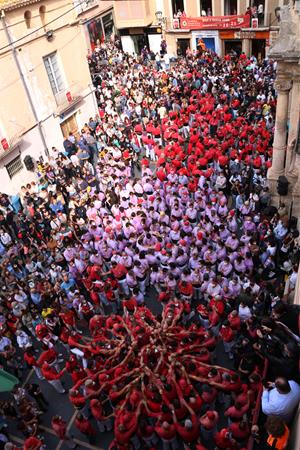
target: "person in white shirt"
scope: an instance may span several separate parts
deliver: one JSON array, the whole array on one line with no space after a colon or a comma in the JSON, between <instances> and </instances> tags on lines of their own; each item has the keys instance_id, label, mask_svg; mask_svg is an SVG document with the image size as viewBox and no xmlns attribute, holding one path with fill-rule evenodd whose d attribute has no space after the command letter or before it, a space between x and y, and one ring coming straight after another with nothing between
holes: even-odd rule
<instances>
[{"instance_id":1,"label":"person in white shirt","mask_svg":"<svg viewBox=\"0 0 300 450\"><path fill-rule=\"evenodd\" d=\"M168 54L166 53L164 56L164 61L165 69L168 70L170 69L170 58Z\"/></svg>"},{"instance_id":2,"label":"person in white shirt","mask_svg":"<svg viewBox=\"0 0 300 450\"><path fill-rule=\"evenodd\" d=\"M238 310L238 314L242 322L244 322L251 318L252 316L251 311L247 304L242 301L239 306Z\"/></svg>"},{"instance_id":3,"label":"person in white shirt","mask_svg":"<svg viewBox=\"0 0 300 450\"><path fill-rule=\"evenodd\" d=\"M26 349L32 347L32 343L31 339L25 332L21 330L17 330L16 333L18 346L22 349Z\"/></svg>"},{"instance_id":4,"label":"person in white shirt","mask_svg":"<svg viewBox=\"0 0 300 450\"><path fill-rule=\"evenodd\" d=\"M271 384L268 389L268 387L264 387L262 398L262 412L267 415L278 416L288 424L293 418L296 409L300 401L300 385L292 380L287 380L284 376L276 379L273 389L270 390Z\"/></svg>"},{"instance_id":5,"label":"person in white shirt","mask_svg":"<svg viewBox=\"0 0 300 450\"><path fill-rule=\"evenodd\" d=\"M10 235L2 229L0 229L0 239L2 243L5 247L9 246L12 242L12 239Z\"/></svg>"}]
</instances>

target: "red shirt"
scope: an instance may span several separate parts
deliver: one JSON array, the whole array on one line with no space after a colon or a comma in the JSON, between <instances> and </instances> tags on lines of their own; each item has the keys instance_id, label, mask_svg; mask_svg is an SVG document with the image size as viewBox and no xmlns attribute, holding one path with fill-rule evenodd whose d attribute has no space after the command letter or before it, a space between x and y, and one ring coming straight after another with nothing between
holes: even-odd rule
<instances>
[{"instance_id":1,"label":"red shirt","mask_svg":"<svg viewBox=\"0 0 300 450\"><path fill-rule=\"evenodd\" d=\"M47 381L59 380L61 378L65 371L65 369L64 369L60 372L58 372L54 369L55 368L42 366L41 371L42 374Z\"/></svg>"},{"instance_id":2,"label":"red shirt","mask_svg":"<svg viewBox=\"0 0 300 450\"><path fill-rule=\"evenodd\" d=\"M65 439L66 431L67 425L66 427L66 422L62 420L54 420L53 418L52 423L52 428L56 435L61 439Z\"/></svg>"},{"instance_id":3,"label":"red shirt","mask_svg":"<svg viewBox=\"0 0 300 450\"><path fill-rule=\"evenodd\" d=\"M155 426L155 431L161 439L167 440L172 440L176 435L176 430L174 425L171 425L166 429L158 425Z\"/></svg>"},{"instance_id":4,"label":"red shirt","mask_svg":"<svg viewBox=\"0 0 300 450\"><path fill-rule=\"evenodd\" d=\"M98 399L92 399L90 402L90 407L92 414L96 420L101 421L106 417L103 415L103 411L101 403Z\"/></svg>"},{"instance_id":5,"label":"red shirt","mask_svg":"<svg viewBox=\"0 0 300 450\"><path fill-rule=\"evenodd\" d=\"M224 342L228 343L233 341L234 337L234 334L231 328L230 327L222 326L219 332Z\"/></svg>"},{"instance_id":6,"label":"red shirt","mask_svg":"<svg viewBox=\"0 0 300 450\"><path fill-rule=\"evenodd\" d=\"M89 435L94 435L96 434L94 429L91 425L88 420L84 418L80 419L76 418L75 423L75 425L81 433Z\"/></svg>"},{"instance_id":7,"label":"red shirt","mask_svg":"<svg viewBox=\"0 0 300 450\"><path fill-rule=\"evenodd\" d=\"M38 365L37 362L36 358L32 355L29 355L26 351L24 354L24 361L30 366L36 366Z\"/></svg>"},{"instance_id":8,"label":"red shirt","mask_svg":"<svg viewBox=\"0 0 300 450\"><path fill-rule=\"evenodd\" d=\"M40 367L41 366L46 362L50 364L54 362L56 360L57 356L57 352L52 348L49 349L41 353L40 357L38 358L37 363Z\"/></svg>"},{"instance_id":9,"label":"red shirt","mask_svg":"<svg viewBox=\"0 0 300 450\"><path fill-rule=\"evenodd\" d=\"M25 440L23 450L36 450L40 449L41 445L42 445L42 441L41 441L37 438L33 436L31 436Z\"/></svg>"},{"instance_id":10,"label":"red shirt","mask_svg":"<svg viewBox=\"0 0 300 450\"><path fill-rule=\"evenodd\" d=\"M198 439L199 435L199 423L196 415L192 415L190 418L192 422L192 426L191 428L187 428L178 423L175 424L175 427L179 435L180 435L184 442L188 443L193 442Z\"/></svg>"},{"instance_id":11,"label":"red shirt","mask_svg":"<svg viewBox=\"0 0 300 450\"><path fill-rule=\"evenodd\" d=\"M124 279L127 273L127 270L125 266L121 264L117 264L116 266L111 269L112 274L116 277L115 278L120 280Z\"/></svg>"},{"instance_id":12,"label":"red shirt","mask_svg":"<svg viewBox=\"0 0 300 450\"><path fill-rule=\"evenodd\" d=\"M238 447L237 446L229 437L226 437L226 435L228 431L229 430L225 428L218 432L216 433L214 437L215 442L218 447L223 450L234 450Z\"/></svg>"},{"instance_id":13,"label":"red shirt","mask_svg":"<svg viewBox=\"0 0 300 450\"><path fill-rule=\"evenodd\" d=\"M72 403L74 407L80 409L84 406L86 402L86 398L82 395L80 394L75 395L77 396L69 396L69 399L71 403Z\"/></svg>"},{"instance_id":14,"label":"red shirt","mask_svg":"<svg viewBox=\"0 0 300 450\"><path fill-rule=\"evenodd\" d=\"M228 408L225 412L225 416L234 419L241 419L246 412L247 412L249 408L249 404L247 402L247 404L243 406L239 409L236 409L236 407L234 405Z\"/></svg>"},{"instance_id":15,"label":"red shirt","mask_svg":"<svg viewBox=\"0 0 300 450\"><path fill-rule=\"evenodd\" d=\"M241 422L232 422L229 427L229 428L232 433L233 438L240 440L244 440L244 439L248 438L249 434L250 434L249 427L248 425L244 426L246 427L242 429L239 427L240 423Z\"/></svg>"}]
</instances>

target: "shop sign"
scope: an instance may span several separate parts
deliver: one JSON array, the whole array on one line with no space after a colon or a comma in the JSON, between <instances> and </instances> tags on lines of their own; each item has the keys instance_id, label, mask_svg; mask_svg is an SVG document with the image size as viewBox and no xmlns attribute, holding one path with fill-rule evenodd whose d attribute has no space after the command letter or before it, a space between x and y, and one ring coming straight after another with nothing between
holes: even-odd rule
<instances>
[{"instance_id":1,"label":"shop sign","mask_svg":"<svg viewBox=\"0 0 300 450\"><path fill-rule=\"evenodd\" d=\"M235 39L254 39L256 38L256 34L255 32L239 31L234 33L235 37Z\"/></svg>"},{"instance_id":2,"label":"shop sign","mask_svg":"<svg viewBox=\"0 0 300 450\"><path fill-rule=\"evenodd\" d=\"M199 30L204 29L231 29L250 28L250 15L233 15L231 16L210 16L193 18L185 17L180 18L180 29L195 29Z\"/></svg>"}]
</instances>

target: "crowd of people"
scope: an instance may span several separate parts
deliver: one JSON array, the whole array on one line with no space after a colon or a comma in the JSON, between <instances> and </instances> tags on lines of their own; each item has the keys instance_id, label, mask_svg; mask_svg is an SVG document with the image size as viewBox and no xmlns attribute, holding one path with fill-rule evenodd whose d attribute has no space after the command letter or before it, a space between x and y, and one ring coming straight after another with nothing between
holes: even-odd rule
<instances>
[{"instance_id":1,"label":"crowd of people","mask_svg":"<svg viewBox=\"0 0 300 450\"><path fill-rule=\"evenodd\" d=\"M277 67L271 60L257 61L244 55L221 58L209 52L190 53L168 67L126 54L112 44L102 44L88 59L95 85L100 115L90 118L77 136L70 133L60 149L53 148L51 159L37 166L37 180L21 188L19 203L3 193L0 198L1 311L0 316L0 353L2 366L22 380L27 367L35 371L38 382L16 387L11 401L1 401L0 412L4 423L17 419L25 440L24 450L45 448L41 437L40 420L50 401L42 393L46 382L70 402L77 412L75 425L93 444L97 427L100 432L115 431L110 450L124 450L144 448L185 449L244 449L251 435L260 448L278 448L278 441L287 443L291 421L300 398L298 363L299 337L297 309L290 304L296 284L299 260L299 233L291 224L284 203L278 209L272 206L265 174L271 163L276 97L273 85ZM71 449L77 444L68 432L66 418L57 415L52 418L52 429ZM254 405L263 388L262 411L267 418L266 425L253 425ZM16 449L3 427L2 432L3 449ZM162 305L162 314L154 314L154 303ZM64 388L63 379L73 382L69 392Z\"/></svg>"}]
</instances>

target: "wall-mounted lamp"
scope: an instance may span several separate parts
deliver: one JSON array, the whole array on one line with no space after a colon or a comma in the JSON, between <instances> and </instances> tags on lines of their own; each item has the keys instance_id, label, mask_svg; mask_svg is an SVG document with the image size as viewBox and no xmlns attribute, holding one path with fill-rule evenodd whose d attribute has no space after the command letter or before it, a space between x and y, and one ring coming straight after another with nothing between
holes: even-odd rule
<instances>
[{"instance_id":1,"label":"wall-mounted lamp","mask_svg":"<svg viewBox=\"0 0 300 450\"><path fill-rule=\"evenodd\" d=\"M54 38L54 31L52 30L50 30L46 32L46 38L49 42L53 40Z\"/></svg>"}]
</instances>

